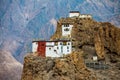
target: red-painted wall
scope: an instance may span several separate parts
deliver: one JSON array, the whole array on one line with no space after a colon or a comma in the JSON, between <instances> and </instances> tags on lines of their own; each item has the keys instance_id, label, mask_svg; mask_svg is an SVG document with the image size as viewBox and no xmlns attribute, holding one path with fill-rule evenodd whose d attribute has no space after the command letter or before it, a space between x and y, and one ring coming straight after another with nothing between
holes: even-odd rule
<instances>
[{"instance_id":1,"label":"red-painted wall","mask_svg":"<svg viewBox=\"0 0 120 80\"><path fill-rule=\"evenodd\" d=\"M40 56L45 57L46 47L46 42L44 41L39 41L38 44L37 53L38 51L38 56Z\"/></svg>"}]
</instances>

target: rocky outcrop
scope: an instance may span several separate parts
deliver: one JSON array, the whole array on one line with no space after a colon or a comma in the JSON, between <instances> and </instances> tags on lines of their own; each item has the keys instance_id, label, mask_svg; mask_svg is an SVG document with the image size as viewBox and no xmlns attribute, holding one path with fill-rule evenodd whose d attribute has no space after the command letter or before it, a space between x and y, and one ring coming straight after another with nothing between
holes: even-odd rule
<instances>
[{"instance_id":1,"label":"rocky outcrop","mask_svg":"<svg viewBox=\"0 0 120 80\"><path fill-rule=\"evenodd\" d=\"M96 33L95 39L99 39L95 41L95 45L98 44L96 48L96 49L101 47L101 50L95 50L98 51L102 51L97 53L101 54L99 53L104 54L105 52L103 51L107 50L108 52L107 53L113 53L117 55L120 55L120 45L119 47L120 43L120 29L114 26L109 23L102 23L102 25L98 30L97 35Z\"/></svg>"},{"instance_id":2,"label":"rocky outcrop","mask_svg":"<svg viewBox=\"0 0 120 80\"><path fill-rule=\"evenodd\" d=\"M58 25L57 29L55 33L51 38L51 40L62 38L65 38L61 36L61 25L64 23L68 23L73 25L72 32L71 31L71 36L70 40L71 38L73 45L74 48L75 46L75 49L83 49L83 47L87 45L89 47L94 47L97 54L100 60L103 59L105 59L105 54L108 53L114 53L118 55L120 55L120 46L119 48L120 42L120 29L109 23L97 22L93 20L76 18L63 18L58 21ZM94 52L95 51L92 51L90 52Z\"/></svg>"},{"instance_id":3,"label":"rocky outcrop","mask_svg":"<svg viewBox=\"0 0 120 80\"><path fill-rule=\"evenodd\" d=\"M72 54L68 55L63 58L44 58L32 55L27 55L25 58L24 63L24 67L22 76L22 80L97 80L96 77L96 75L85 67L83 58L82 57L82 53L81 51L79 52L73 52Z\"/></svg>"}]
</instances>

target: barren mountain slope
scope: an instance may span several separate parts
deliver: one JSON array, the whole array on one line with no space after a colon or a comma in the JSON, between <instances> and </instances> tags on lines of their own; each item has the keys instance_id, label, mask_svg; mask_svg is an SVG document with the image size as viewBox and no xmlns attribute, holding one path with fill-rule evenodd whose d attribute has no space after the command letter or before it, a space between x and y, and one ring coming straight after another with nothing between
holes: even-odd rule
<instances>
[{"instance_id":1,"label":"barren mountain slope","mask_svg":"<svg viewBox=\"0 0 120 80\"><path fill-rule=\"evenodd\" d=\"M9 52L1 50L0 51L0 80L20 80L21 78L22 68L22 64L18 62L13 58L15 57L12 57L12 56Z\"/></svg>"}]
</instances>

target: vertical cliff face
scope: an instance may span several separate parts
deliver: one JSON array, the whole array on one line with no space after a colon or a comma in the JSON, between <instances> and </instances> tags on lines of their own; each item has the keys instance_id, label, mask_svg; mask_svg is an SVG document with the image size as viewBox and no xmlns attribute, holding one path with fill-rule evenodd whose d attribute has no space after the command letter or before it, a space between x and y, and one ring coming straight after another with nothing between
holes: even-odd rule
<instances>
[{"instance_id":1,"label":"vertical cliff face","mask_svg":"<svg viewBox=\"0 0 120 80\"><path fill-rule=\"evenodd\" d=\"M95 46L94 44L96 52L99 58L104 59L105 59L105 55L104 46L103 40L104 38L100 36L104 36L103 35L103 29L101 33L100 34L102 35L99 35L99 32L96 33L94 40Z\"/></svg>"},{"instance_id":2,"label":"vertical cliff face","mask_svg":"<svg viewBox=\"0 0 120 80\"><path fill-rule=\"evenodd\" d=\"M50 58L42 58L37 56L31 55L26 56L24 61L24 65L22 77L22 80L97 80L95 74L87 69L84 64L84 61L82 57L82 52L73 52L72 54L68 55L63 58L52 59Z\"/></svg>"},{"instance_id":3,"label":"vertical cliff face","mask_svg":"<svg viewBox=\"0 0 120 80\"><path fill-rule=\"evenodd\" d=\"M109 23L102 23L101 27L99 28L97 33L95 37L95 39L99 39L95 41L96 48L96 52L97 50L99 54L103 54L104 52L104 56L107 52L109 54L110 53L112 57L111 58L111 62L113 60L114 62L114 60L119 62L119 61L118 57L119 57L120 57L120 46L119 48L120 42L120 29L114 26ZM117 57L115 56L119 56Z\"/></svg>"}]
</instances>

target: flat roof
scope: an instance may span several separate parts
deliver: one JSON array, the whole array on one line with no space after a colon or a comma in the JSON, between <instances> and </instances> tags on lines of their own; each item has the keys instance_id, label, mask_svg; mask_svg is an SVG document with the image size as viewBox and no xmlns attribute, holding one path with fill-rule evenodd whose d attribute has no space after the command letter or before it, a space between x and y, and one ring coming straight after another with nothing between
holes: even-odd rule
<instances>
[{"instance_id":1,"label":"flat roof","mask_svg":"<svg viewBox=\"0 0 120 80\"><path fill-rule=\"evenodd\" d=\"M62 42L71 41L69 40L57 40L51 41L41 40L37 40L35 41L31 41L34 42Z\"/></svg>"},{"instance_id":2,"label":"flat roof","mask_svg":"<svg viewBox=\"0 0 120 80\"><path fill-rule=\"evenodd\" d=\"M54 45L46 45L46 47L54 47Z\"/></svg>"},{"instance_id":3,"label":"flat roof","mask_svg":"<svg viewBox=\"0 0 120 80\"><path fill-rule=\"evenodd\" d=\"M93 16L91 14L79 14L82 15L90 15Z\"/></svg>"},{"instance_id":4,"label":"flat roof","mask_svg":"<svg viewBox=\"0 0 120 80\"><path fill-rule=\"evenodd\" d=\"M68 13L81 13L78 11L71 11Z\"/></svg>"}]
</instances>

